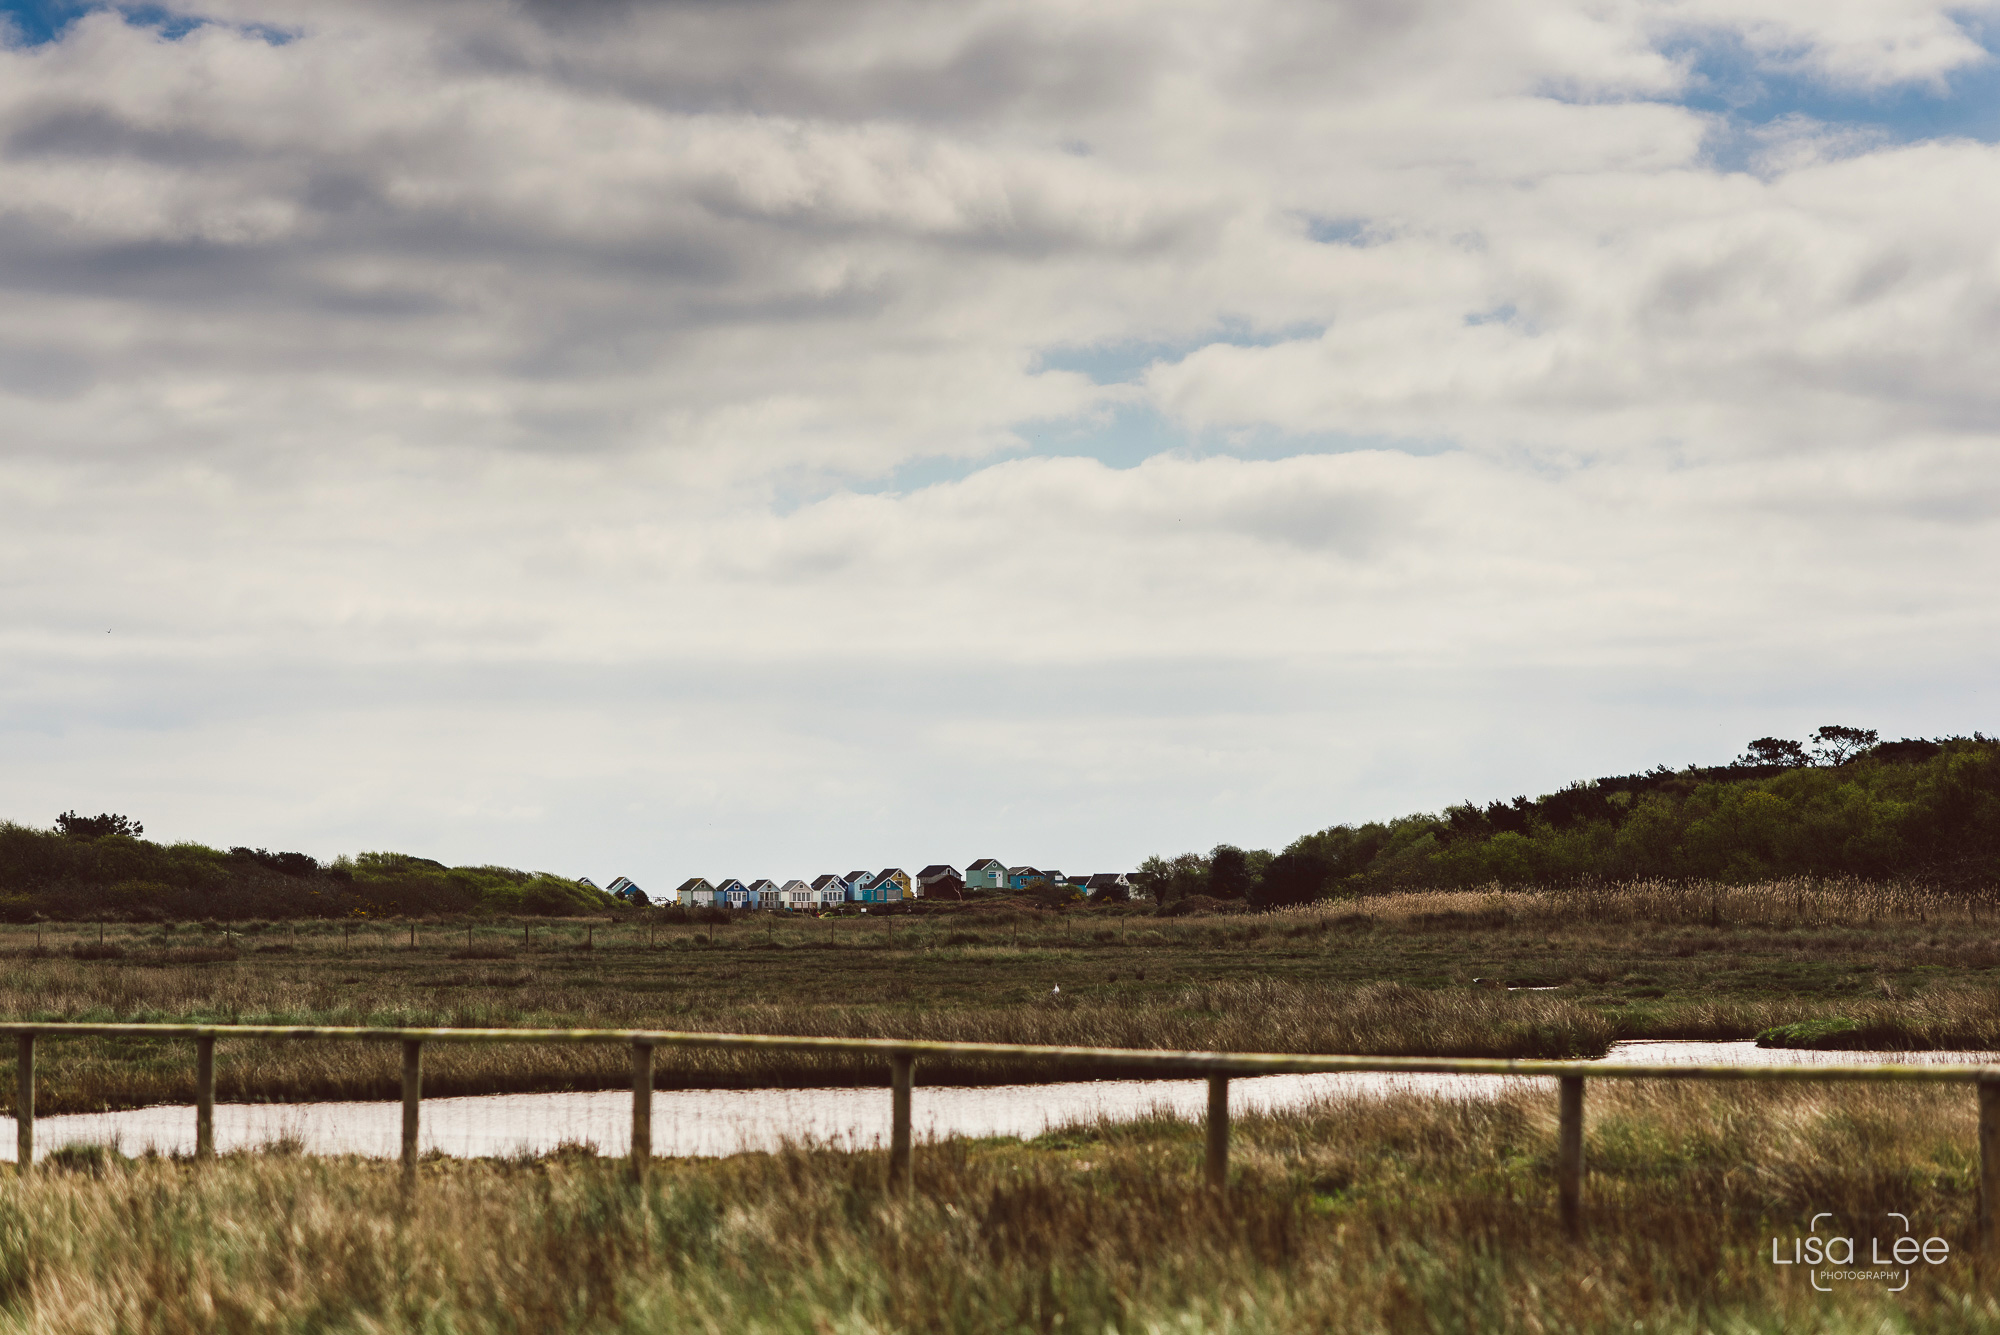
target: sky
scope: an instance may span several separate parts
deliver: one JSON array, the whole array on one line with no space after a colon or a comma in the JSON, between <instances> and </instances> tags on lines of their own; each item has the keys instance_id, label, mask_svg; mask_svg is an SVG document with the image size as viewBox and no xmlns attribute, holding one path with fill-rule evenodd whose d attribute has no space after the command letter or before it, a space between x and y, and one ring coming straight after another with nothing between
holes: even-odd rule
<instances>
[{"instance_id":1,"label":"sky","mask_svg":"<svg viewBox=\"0 0 2000 1335\"><path fill-rule=\"evenodd\" d=\"M155 837L336 855L380 848L666 888L689 876L783 877L987 857L1087 873L1220 843L1277 848L1310 829L1553 789L1594 775L1730 760L1751 738L1841 723L1897 736L1996 731L2000 547L2000 4L1895 0L1264 0L1067 3L220 0L195 8L4 0L0 71L0 817L46 827L61 810L130 813Z\"/></svg>"}]
</instances>

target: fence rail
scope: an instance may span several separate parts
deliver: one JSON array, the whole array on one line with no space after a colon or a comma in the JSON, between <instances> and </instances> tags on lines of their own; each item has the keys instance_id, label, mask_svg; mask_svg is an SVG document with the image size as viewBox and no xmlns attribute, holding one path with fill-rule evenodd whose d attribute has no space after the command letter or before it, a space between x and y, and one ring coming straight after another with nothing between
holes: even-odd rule
<instances>
[{"instance_id":1,"label":"fence rail","mask_svg":"<svg viewBox=\"0 0 2000 1335\"><path fill-rule=\"evenodd\" d=\"M1558 1081L1558 1193L1561 1224L1574 1237L1582 1228L1584 1082L1595 1079L1964 1084L1978 1087L1980 1175L1977 1249L1984 1273L2000 1281L2000 1065L1649 1065L1585 1061L1235 1053L642 1030L414 1028L253 1025L69 1023L0 1023L0 1033L17 1036L17 1171L33 1171L35 1060L37 1039L107 1037L193 1040L196 1046L196 1158L214 1156L215 1041L222 1039L399 1042L403 1056L401 1165L405 1184L415 1186L424 1046L433 1043L555 1043L629 1046L632 1060L631 1172L642 1178L651 1159L651 1120L655 1048L874 1054L887 1065L892 1108L888 1179L892 1192L908 1192L913 1181L911 1096L915 1064L926 1056L975 1057L1131 1070L1160 1076L1207 1077L1209 1090L1204 1156L1204 1178L1217 1191L1226 1186L1229 1130L1228 1083L1232 1077L1351 1072L1555 1077Z\"/></svg>"}]
</instances>

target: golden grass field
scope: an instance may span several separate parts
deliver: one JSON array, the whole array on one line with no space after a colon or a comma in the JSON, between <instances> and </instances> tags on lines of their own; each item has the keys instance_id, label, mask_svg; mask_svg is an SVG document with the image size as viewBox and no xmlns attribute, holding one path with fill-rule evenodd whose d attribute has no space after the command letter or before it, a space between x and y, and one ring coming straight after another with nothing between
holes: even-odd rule
<instances>
[{"instance_id":1,"label":"golden grass field","mask_svg":"<svg viewBox=\"0 0 2000 1335\"><path fill-rule=\"evenodd\" d=\"M0 1180L0 1331L182 1333L221 1331L1217 1332L1970 1331L2000 1327L1969 1258L1975 1212L1972 1093L1939 1089L1606 1085L1590 1093L1585 1240L1569 1243L1553 1222L1553 1098L1528 1091L1487 1102L1368 1099L1237 1121L1230 1187L1218 1196L1199 1184L1199 1127L1174 1121L1070 1128L1029 1141L955 1141L919 1148L911 1200L886 1196L884 1155L810 1149L658 1164L642 1188L630 1184L624 1164L574 1152L521 1161L427 1161L406 1204L394 1164L261 1153L202 1164L71 1151L30 1178ZM1819 1294L1798 1266L1773 1266L1770 1250L1830 1211L1822 1230L1895 1239L1892 1210L1950 1249L1943 1264L1914 1266L1906 1288L1839 1280Z\"/></svg>"}]
</instances>

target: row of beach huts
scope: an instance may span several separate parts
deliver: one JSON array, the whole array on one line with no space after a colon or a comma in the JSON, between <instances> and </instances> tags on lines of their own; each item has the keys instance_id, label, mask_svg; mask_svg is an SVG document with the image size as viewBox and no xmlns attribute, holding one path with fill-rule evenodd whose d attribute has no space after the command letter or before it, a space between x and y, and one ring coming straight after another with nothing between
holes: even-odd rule
<instances>
[{"instance_id":1,"label":"row of beach huts","mask_svg":"<svg viewBox=\"0 0 2000 1335\"><path fill-rule=\"evenodd\" d=\"M1021 891L1051 887L1070 887L1085 895L1102 891L1121 897L1130 894L1131 880L1129 873L1099 873L1086 876L1067 876L1059 870L1007 865L994 858L980 858L962 870L948 864L931 864L914 875L894 866L874 872L862 870L787 881L690 878L664 898L649 895L627 877L619 876L603 889L617 898L639 905L663 902L689 907L722 907L733 910L776 910L796 912L822 912L839 905L897 903L907 899L962 898L968 890Z\"/></svg>"}]
</instances>

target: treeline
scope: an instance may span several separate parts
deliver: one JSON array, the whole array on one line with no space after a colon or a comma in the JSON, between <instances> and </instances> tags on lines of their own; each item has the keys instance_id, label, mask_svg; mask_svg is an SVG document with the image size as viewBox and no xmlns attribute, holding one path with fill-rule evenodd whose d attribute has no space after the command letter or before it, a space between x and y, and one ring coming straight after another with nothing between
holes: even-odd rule
<instances>
[{"instance_id":1,"label":"treeline","mask_svg":"<svg viewBox=\"0 0 2000 1335\"><path fill-rule=\"evenodd\" d=\"M1809 743L1761 737L1732 765L1654 770L1575 783L1555 793L1359 825L1340 825L1303 836L1278 853L1220 845L1209 853L1147 859L1137 888L1164 903L1195 895L1268 906L1307 902L1330 895L1483 885L1561 885L1646 878L1746 883L1786 876L1911 879L1959 889L2000 883L2000 741L1981 736L1881 742L1873 731L1828 725Z\"/></svg>"},{"instance_id":2,"label":"treeline","mask_svg":"<svg viewBox=\"0 0 2000 1335\"><path fill-rule=\"evenodd\" d=\"M143 826L122 816L80 817L68 811L50 831L0 821L0 921L26 922L37 919L160 921L320 918L375 918L470 913L545 916L604 910L617 902L596 889L567 878L494 866L448 867L436 860L389 852L364 853L323 864L307 854L242 847L221 850L194 843L160 844L143 839Z\"/></svg>"}]
</instances>

